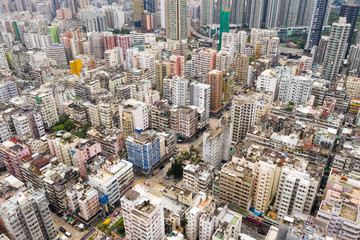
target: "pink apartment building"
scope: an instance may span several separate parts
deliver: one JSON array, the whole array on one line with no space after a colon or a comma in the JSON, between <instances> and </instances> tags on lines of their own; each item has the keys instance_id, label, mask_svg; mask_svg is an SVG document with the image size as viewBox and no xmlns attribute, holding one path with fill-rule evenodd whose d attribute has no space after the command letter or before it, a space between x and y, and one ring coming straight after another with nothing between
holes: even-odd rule
<instances>
[{"instance_id":1,"label":"pink apartment building","mask_svg":"<svg viewBox=\"0 0 360 240\"><path fill-rule=\"evenodd\" d=\"M123 50L123 55L125 61L126 59L126 55L127 49L131 48L130 41L130 37L129 35L126 35L122 36L118 36L118 39L119 45Z\"/></svg>"},{"instance_id":2,"label":"pink apartment building","mask_svg":"<svg viewBox=\"0 0 360 240\"><path fill-rule=\"evenodd\" d=\"M174 74L178 76L183 77L185 74L185 57L183 56L179 56L174 55L170 56L170 62L171 70L171 74Z\"/></svg>"},{"instance_id":3,"label":"pink apartment building","mask_svg":"<svg viewBox=\"0 0 360 240\"><path fill-rule=\"evenodd\" d=\"M80 211L80 216L86 221L90 219L100 210L100 206L98 196L98 191L93 188L87 185L84 185L79 183L69 189L66 193L68 204L71 210L74 211L77 209L81 210Z\"/></svg>"},{"instance_id":4,"label":"pink apartment building","mask_svg":"<svg viewBox=\"0 0 360 240\"><path fill-rule=\"evenodd\" d=\"M90 141L83 144L81 144L75 147L74 154L75 159L77 162L80 174L83 178L87 179L87 161L89 160L101 152L101 147L100 143L92 141Z\"/></svg>"},{"instance_id":5,"label":"pink apartment building","mask_svg":"<svg viewBox=\"0 0 360 240\"><path fill-rule=\"evenodd\" d=\"M7 168L8 173L14 176L19 179L19 180L24 181L24 179L20 166L22 158L26 155L31 155L31 151L29 147L26 145L20 142L20 140L16 138L13 138L5 142L0 145L0 157L5 164Z\"/></svg>"}]
</instances>

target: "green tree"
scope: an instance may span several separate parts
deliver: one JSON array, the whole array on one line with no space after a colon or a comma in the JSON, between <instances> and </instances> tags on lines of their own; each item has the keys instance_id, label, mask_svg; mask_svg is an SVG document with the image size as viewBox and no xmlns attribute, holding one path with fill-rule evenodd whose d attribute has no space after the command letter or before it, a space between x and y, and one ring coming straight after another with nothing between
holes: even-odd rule
<instances>
[{"instance_id":1,"label":"green tree","mask_svg":"<svg viewBox=\"0 0 360 240\"><path fill-rule=\"evenodd\" d=\"M192 55L190 53L189 55L188 53L187 58L188 61L192 59Z\"/></svg>"},{"instance_id":2,"label":"green tree","mask_svg":"<svg viewBox=\"0 0 360 240\"><path fill-rule=\"evenodd\" d=\"M86 138L86 135L81 131L76 130L76 131L73 132L73 136L74 135L80 138Z\"/></svg>"},{"instance_id":3,"label":"green tree","mask_svg":"<svg viewBox=\"0 0 360 240\"><path fill-rule=\"evenodd\" d=\"M249 60L249 64L250 63L254 62L256 58L254 56L250 56Z\"/></svg>"},{"instance_id":4,"label":"green tree","mask_svg":"<svg viewBox=\"0 0 360 240\"><path fill-rule=\"evenodd\" d=\"M120 234L124 234L125 233L124 220L123 218L120 218L119 225L117 226L117 230Z\"/></svg>"},{"instance_id":5,"label":"green tree","mask_svg":"<svg viewBox=\"0 0 360 240\"><path fill-rule=\"evenodd\" d=\"M59 125L65 123L68 119L68 117L67 116L63 116L59 118L59 121L54 125Z\"/></svg>"},{"instance_id":6,"label":"green tree","mask_svg":"<svg viewBox=\"0 0 360 240\"><path fill-rule=\"evenodd\" d=\"M287 107L285 110L289 112L292 112L293 111L293 107Z\"/></svg>"},{"instance_id":7,"label":"green tree","mask_svg":"<svg viewBox=\"0 0 360 240\"><path fill-rule=\"evenodd\" d=\"M75 126L76 127L74 122L70 120L67 120L64 124L65 128L69 131L73 130L74 128L75 130Z\"/></svg>"},{"instance_id":8,"label":"green tree","mask_svg":"<svg viewBox=\"0 0 360 240\"><path fill-rule=\"evenodd\" d=\"M91 124L87 122L88 123L84 123L82 127L85 128L89 129L91 126Z\"/></svg>"},{"instance_id":9,"label":"green tree","mask_svg":"<svg viewBox=\"0 0 360 240\"><path fill-rule=\"evenodd\" d=\"M294 106L296 104L292 101L290 101L289 104L290 106Z\"/></svg>"},{"instance_id":10,"label":"green tree","mask_svg":"<svg viewBox=\"0 0 360 240\"><path fill-rule=\"evenodd\" d=\"M334 23L338 21L339 19L340 14L339 11L336 11L332 9L331 8L328 21L328 25L330 25L330 26Z\"/></svg>"},{"instance_id":11,"label":"green tree","mask_svg":"<svg viewBox=\"0 0 360 240\"><path fill-rule=\"evenodd\" d=\"M122 28L120 32L120 34L124 34L122 35L126 34L129 34L130 32L130 30L128 29Z\"/></svg>"},{"instance_id":12,"label":"green tree","mask_svg":"<svg viewBox=\"0 0 360 240\"><path fill-rule=\"evenodd\" d=\"M119 29L115 29L111 32L114 34L119 34L120 32L120 30Z\"/></svg>"},{"instance_id":13,"label":"green tree","mask_svg":"<svg viewBox=\"0 0 360 240\"><path fill-rule=\"evenodd\" d=\"M53 132L62 131L60 130L65 131L66 131L66 127L62 124L54 126L53 125L52 130Z\"/></svg>"}]
</instances>

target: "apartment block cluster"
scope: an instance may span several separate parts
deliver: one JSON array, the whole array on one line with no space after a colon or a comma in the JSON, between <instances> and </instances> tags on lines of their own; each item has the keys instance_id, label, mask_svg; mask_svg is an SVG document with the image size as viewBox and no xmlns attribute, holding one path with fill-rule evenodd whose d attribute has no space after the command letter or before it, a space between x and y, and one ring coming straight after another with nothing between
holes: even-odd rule
<instances>
[{"instance_id":1,"label":"apartment block cluster","mask_svg":"<svg viewBox=\"0 0 360 240\"><path fill-rule=\"evenodd\" d=\"M153 0L116 1L90 0L0 0L0 172L0 227L6 233L0 239L68 239L57 232L59 223L53 220L54 214L66 216L82 225L85 232L73 237L86 240L113 239L119 229L113 220L120 214L123 219L126 239L208 240L259 239L265 234L267 239L333 239L356 240L360 238L360 69L360 30L356 30L360 9L359 2L350 0L335 6L330 0L274 1L248 0L217 1ZM333 20L334 11L340 16ZM98 229L91 228L105 222Z\"/></svg>"}]
</instances>

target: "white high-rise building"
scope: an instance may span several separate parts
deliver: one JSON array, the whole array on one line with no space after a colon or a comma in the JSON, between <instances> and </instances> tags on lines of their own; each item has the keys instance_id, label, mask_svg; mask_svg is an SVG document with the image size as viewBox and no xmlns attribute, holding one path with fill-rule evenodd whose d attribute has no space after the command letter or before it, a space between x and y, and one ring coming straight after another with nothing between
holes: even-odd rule
<instances>
[{"instance_id":1,"label":"white high-rise building","mask_svg":"<svg viewBox=\"0 0 360 240\"><path fill-rule=\"evenodd\" d=\"M348 38L351 28L351 24L346 22L346 17L340 17L338 23L333 23L330 35L330 39L327 46L324 59L322 75L323 78L330 81L335 82L347 50L348 43L347 42Z\"/></svg>"},{"instance_id":2,"label":"white high-rise building","mask_svg":"<svg viewBox=\"0 0 360 240\"><path fill-rule=\"evenodd\" d=\"M262 39L268 37L270 38L278 36L277 35L277 31L275 30L266 29L252 28L251 31L251 37L250 44L254 47L258 44L260 44Z\"/></svg>"},{"instance_id":3,"label":"white high-rise building","mask_svg":"<svg viewBox=\"0 0 360 240\"><path fill-rule=\"evenodd\" d=\"M5 102L14 97L20 96L17 88L16 82L11 80L3 80L5 81L0 81L0 101L4 101Z\"/></svg>"},{"instance_id":4,"label":"white high-rise building","mask_svg":"<svg viewBox=\"0 0 360 240\"><path fill-rule=\"evenodd\" d=\"M231 123L230 128L231 142L235 144L239 142L240 140L244 139L249 130L255 123L256 117L257 101L251 97L251 95L246 96L241 96L233 100L231 112Z\"/></svg>"},{"instance_id":5,"label":"white high-rise building","mask_svg":"<svg viewBox=\"0 0 360 240\"><path fill-rule=\"evenodd\" d=\"M44 190L39 190L27 189L25 192L21 191L1 204L0 209L0 216L11 238L17 240L28 240L51 239L55 239L57 236L57 231L53 222Z\"/></svg>"},{"instance_id":6,"label":"white high-rise building","mask_svg":"<svg viewBox=\"0 0 360 240\"><path fill-rule=\"evenodd\" d=\"M278 214L276 219L281 220L285 216L293 216L297 212L308 214L310 214L311 209L318 189L319 184L319 180L311 177L309 173L303 171L299 171L291 168L285 165L282 169L279 181L275 204L274 206Z\"/></svg>"},{"instance_id":7,"label":"white high-rise building","mask_svg":"<svg viewBox=\"0 0 360 240\"><path fill-rule=\"evenodd\" d=\"M148 75L150 80L155 84L155 56L152 54L143 52L139 54L139 67L143 69L148 69Z\"/></svg>"},{"instance_id":8,"label":"white high-rise building","mask_svg":"<svg viewBox=\"0 0 360 240\"><path fill-rule=\"evenodd\" d=\"M30 92L28 98L29 98L29 102L38 109L42 117L42 118L45 128L49 128L51 127L58 122L59 119L56 106L56 103L52 92L51 89L45 88L41 88L34 91Z\"/></svg>"},{"instance_id":9,"label":"white high-rise building","mask_svg":"<svg viewBox=\"0 0 360 240\"><path fill-rule=\"evenodd\" d=\"M121 57L123 56L122 52L122 48L118 47L117 48L111 49L109 49L104 52L105 65L108 69L109 68L117 67L122 61Z\"/></svg>"},{"instance_id":10,"label":"white high-rise building","mask_svg":"<svg viewBox=\"0 0 360 240\"><path fill-rule=\"evenodd\" d=\"M0 48L0 68L5 69L9 69L8 61L7 60L5 54L5 49L4 45L1 45Z\"/></svg>"},{"instance_id":11,"label":"white high-rise building","mask_svg":"<svg viewBox=\"0 0 360 240\"><path fill-rule=\"evenodd\" d=\"M138 48L131 48L126 50L126 63L127 61L126 69L132 69L133 67L132 61L134 56L139 52Z\"/></svg>"},{"instance_id":12,"label":"white high-rise building","mask_svg":"<svg viewBox=\"0 0 360 240\"><path fill-rule=\"evenodd\" d=\"M183 77L173 77L172 80L172 102L174 105L181 106L187 106L187 101L188 89L189 81Z\"/></svg>"},{"instance_id":13,"label":"white high-rise building","mask_svg":"<svg viewBox=\"0 0 360 240\"><path fill-rule=\"evenodd\" d=\"M139 185L137 185L132 189L128 190L121 199L121 204L124 220L125 229L126 235L129 240L143 239L156 240L165 238L164 210L163 203L161 199L147 192L147 190Z\"/></svg>"},{"instance_id":14,"label":"white high-rise building","mask_svg":"<svg viewBox=\"0 0 360 240\"><path fill-rule=\"evenodd\" d=\"M195 206L194 206L186 213L186 217L188 221L187 225L186 226L186 231L188 239L197 239L199 231L199 222L201 211L202 210Z\"/></svg>"},{"instance_id":15,"label":"white high-rise building","mask_svg":"<svg viewBox=\"0 0 360 240\"><path fill-rule=\"evenodd\" d=\"M229 151L229 149L226 149L225 145L225 141L226 129L221 127L219 127L219 128L211 130L207 130L203 135L203 158L206 163L213 167L217 167L224 157L224 151Z\"/></svg>"},{"instance_id":16,"label":"white high-rise building","mask_svg":"<svg viewBox=\"0 0 360 240\"><path fill-rule=\"evenodd\" d=\"M257 80L257 88L258 88L264 91L269 91L275 94L278 80L276 73L269 69L268 69L261 73Z\"/></svg>"},{"instance_id":17,"label":"white high-rise building","mask_svg":"<svg viewBox=\"0 0 360 240\"><path fill-rule=\"evenodd\" d=\"M311 94L312 87L313 81L311 78L299 76L293 76L286 74L282 75L281 74L279 81L279 85L277 93L277 100L281 100L283 103L287 103L291 101L295 103L297 105L304 105L308 100Z\"/></svg>"},{"instance_id":18,"label":"white high-rise building","mask_svg":"<svg viewBox=\"0 0 360 240\"><path fill-rule=\"evenodd\" d=\"M207 84L197 83L199 82L194 82L190 84L190 105L196 106L205 110L205 122L208 122L210 113L210 110L211 86Z\"/></svg>"},{"instance_id":19,"label":"white high-rise building","mask_svg":"<svg viewBox=\"0 0 360 240\"><path fill-rule=\"evenodd\" d=\"M257 164L255 174L256 172L256 184L254 188L254 211L261 214L266 212L271 201L276 193L279 179L279 175L280 169L274 164L262 161L258 161Z\"/></svg>"},{"instance_id":20,"label":"white high-rise building","mask_svg":"<svg viewBox=\"0 0 360 240\"><path fill-rule=\"evenodd\" d=\"M55 44L51 46L48 46L46 49L46 55L48 58L56 61L56 65L62 67L68 67L68 63L67 59L66 52L64 45L59 44Z\"/></svg>"},{"instance_id":21,"label":"white high-rise building","mask_svg":"<svg viewBox=\"0 0 360 240\"><path fill-rule=\"evenodd\" d=\"M239 43L241 39L240 38L240 32L238 33L223 33L222 37L222 41L221 50L218 54L220 54L220 52L227 51L230 55L230 64L233 60L233 59L235 56L239 51ZM245 31L245 35L246 37L246 33ZM246 45L242 46L245 47L245 46Z\"/></svg>"},{"instance_id":22,"label":"white high-rise building","mask_svg":"<svg viewBox=\"0 0 360 240\"><path fill-rule=\"evenodd\" d=\"M136 129L146 130L149 126L149 116L147 108L147 105L143 102L137 101L133 99L128 99L122 104L124 105L120 105L119 109L120 119L122 119L124 112L131 112L133 117L134 127ZM120 128L122 129L128 127L126 126L122 126L122 121L120 121L121 126Z\"/></svg>"},{"instance_id":23,"label":"white high-rise building","mask_svg":"<svg viewBox=\"0 0 360 240\"><path fill-rule=\"evenodd\" d=\"M240 31L238 32L239 44L239 52L241 53L245 53L247 40L247 36L246 31Z\"/></svg>"},{"instance_id":24,"label":"white high-rise building","mask_svg":"<svg viewBox=\"0 0 360 240\"><path fill-rule=\"evenodd\" d=\"M230 69L231 61L231 57L229 52L224 50L222 50L218 52L216 56L216 70L223 71Z\"/></svg>"}]
</instances>

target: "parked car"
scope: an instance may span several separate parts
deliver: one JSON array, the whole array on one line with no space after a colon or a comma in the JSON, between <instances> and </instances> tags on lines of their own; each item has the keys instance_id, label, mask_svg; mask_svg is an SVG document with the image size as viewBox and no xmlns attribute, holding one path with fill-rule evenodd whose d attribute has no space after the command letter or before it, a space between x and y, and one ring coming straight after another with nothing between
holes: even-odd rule
<instances>
[{"instance_id":1,"label":"parked car","mask_svg":"<svg viewBox=\"0 0 360 240\"><path fill-rule=\"evenodd\" d=\"M114 214L113 216L115 217L118 216L119 213L117 212L115 213Z\"/></svg>"},{"instance_id":2,"label":"parked car","mask_svg":"<svg viewBox=\"0 0 360 240\"><path fill-rule=\"evenodd\" d=\"M166 166L162 165L160 166L160 170L161 170Z\"/></svg>"},{"instance_id":3,"label":"parked car","mask_svg":"<svg viewBox=\"0 0 360 240\"><path fill-rule=\"evenodd\" d=\"M71 236L71 233L66 231L65 234L68 238L71 238L72 234Z\"/></svg>"},{"instance_id":4,"label":"parked car","mask_svg":"<svg viewBox=\"0 0 360 240\"><path fill-rule=\"evenodd\" d=\"M258 228L257 232L262 235L266 235L266 234L263 230L259 229Z\"/></svg>"},{"instance_id":5,"label":"parked car","mask_svg":"<svg viewBox=\"0 0 360 240\"><path fill-rule=\"evenodd\" d=\"M67 232L66 231L63 227L60 227L59 230L63 233Z\"/></svg>"}]
</instances>

